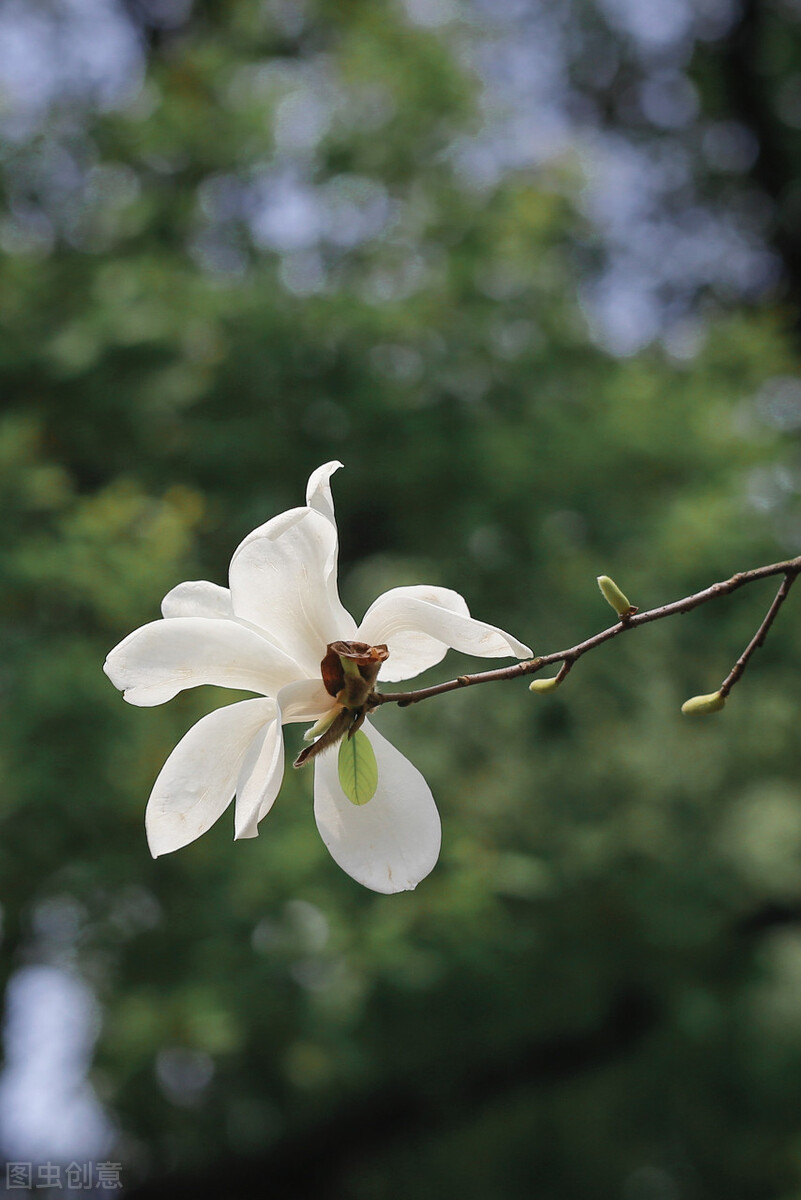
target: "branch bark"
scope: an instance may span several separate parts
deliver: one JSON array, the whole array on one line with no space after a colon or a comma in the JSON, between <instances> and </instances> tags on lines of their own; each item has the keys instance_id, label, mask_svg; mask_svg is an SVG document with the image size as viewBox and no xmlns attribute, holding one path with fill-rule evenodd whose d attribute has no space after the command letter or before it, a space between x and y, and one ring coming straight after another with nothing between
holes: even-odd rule
<instances>
[{"instance_id":1,"label":"branch bark","mask_svg":"<svg viewBox=\"0 0 801 1200\"><path fill-rule=\"evenodd\" d=\"M469 686L515 679L536 674L549 665L561 664L560 676L564 676L580 657L623 633L654 621L689 612L706 603L763 579L783 575L784 581L757 632L723 684L721 690L725 696L741 676L754 651L762 644L793 582L801 569L801 556L792 559L742 572L674 602L621 618L618 622L581 642L566 649L535 657L508 667L462 676L437 685L399 693L374 693L367 703L372 710L385 703L396 703L402 707Z\"/></svg>"},{"instance_id":2,"label":"branch bark","mask_svg":"<svg viewBox=\"0 0 801 1200\"><path fill-rule=\"evenodd\" d=\"M794 574L787 574L784 579L765 617L753 638L735 664L732 670L720 688L720 694L724 698L728 695L731 689L741 677L751 657L756 649L762 646L781 606L784 602L796 577Z\"/></svg>"}]
</instances>

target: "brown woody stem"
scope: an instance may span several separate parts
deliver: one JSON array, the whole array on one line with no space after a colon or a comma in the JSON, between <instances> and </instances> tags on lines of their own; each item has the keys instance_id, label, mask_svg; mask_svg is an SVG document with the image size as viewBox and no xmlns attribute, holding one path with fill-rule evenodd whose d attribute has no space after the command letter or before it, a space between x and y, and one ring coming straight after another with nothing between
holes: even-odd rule
<instances>
[{"instance_id":1,"label":"brown woody stem","mask_svg":"<svg viewBox=\"0 0 801 1200\"><path fill-rule=\"evenodd\" d=\"M383 703L396 703L402 707L464 687L534 675L551 664L562 663L559 676L563 677L579 658L593 649L625 632L654 621L690 611L718 597L730 594L740 588L763 579L780 575L785 577L772 605L754 637L725 681L721 690L725 696L742 674L752 654L763 642L794 580L801 570L801 556L780 563L772 564L737 573L729 579L715 583L696 593L665 605L631 615L587 639L567 649L536 657L507 667L459 677L440 684L411 691L395 693L373 693L368 702L369 709L374 709Z\"/></svg>"},{"instance_id":2,"label":"brown woody stem","mask_svg":"<svg viewBox=\"0 0 801 1200\"><path fill-rule=\"evenodd\" d=\"M784 602L796 577L795 573L787 573L766 615L753 638L740 656L719 690L721 696L725 698L744 672L748 662L755 650L763 644L780 608Z\"/></svg>"}]
</instances>

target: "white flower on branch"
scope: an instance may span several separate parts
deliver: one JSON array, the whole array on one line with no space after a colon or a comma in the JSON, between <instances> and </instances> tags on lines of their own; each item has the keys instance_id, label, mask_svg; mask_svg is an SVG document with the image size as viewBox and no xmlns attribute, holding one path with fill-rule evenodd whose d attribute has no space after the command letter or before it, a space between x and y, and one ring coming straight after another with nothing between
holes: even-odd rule
<instances>
[{"instance_id":1,"label":"white flower on branch","mask_svg":"<svg viewBox=\"0 0 801 1200\"><path fill-rule=\"evenodd\" d=\"M337 581L338 540L329 478L342 464L332 461L309 477L306 506L283 512L248 535L232 557L228 589L203 581L181 583L163 599L162 618L133 632L109 654L104 670L130 703L144 707L164 703L185 688L209 684L255 692L260 696L223 707L202 718L177 745L157 778L146 811L147 838L154 857L171 852L198 838L218 819L235 796L235 838L253 837L280 790L284 767L282 724L311 721L316 742L299 758L314 757L314 812L320 834L336 862L357 881L378 892L391 893L414 888L432 869L440 852L440 819L429 788L419 771L366 720L373 683L408 680L440 662L450 647L480 657L531 657L530 649L501 630L472 618L462 596L443 587L396 587L377 598L358 627L339 600ZM354 802L344 792L330 743L352 734L360 725L372 748L379 777L371 798Z\"/></svg>"}]
</instances>

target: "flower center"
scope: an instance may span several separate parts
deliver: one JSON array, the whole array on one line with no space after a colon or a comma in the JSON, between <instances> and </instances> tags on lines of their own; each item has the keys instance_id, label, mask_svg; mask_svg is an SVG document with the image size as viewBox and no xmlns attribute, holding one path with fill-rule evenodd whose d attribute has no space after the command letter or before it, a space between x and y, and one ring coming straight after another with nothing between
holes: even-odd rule
<instances>
[{"instance_id":1,"label":"flower center","mask_svg":"<svg viewBox=\"0 0 801 1200\"><path fill-rule=\"evenodd\" d=\"M373 689L381 666L389 656L388 648L385 644L373 646L361 642L347 641L337 641L327 645L327 653L321 663L321 672L324 685L329 694L348 710L362 710Z\"/></svg>"},{"instance_id":2,"label":"flower center","mask_svg":"<svg viewBox=\"0 0 801 1200\"><path fill-rule=\"evenodd\" d=\"M381 664L390 656L386 644L374 646L359 642L338 641L328 645L326 654L321 663L321 673L324 686L337 703L305 734L305 740L316 739L298 755L293 766L299 767L345 737L351 739L367 717L367 703L372 693Z\"/></svg>"}]
</instances>

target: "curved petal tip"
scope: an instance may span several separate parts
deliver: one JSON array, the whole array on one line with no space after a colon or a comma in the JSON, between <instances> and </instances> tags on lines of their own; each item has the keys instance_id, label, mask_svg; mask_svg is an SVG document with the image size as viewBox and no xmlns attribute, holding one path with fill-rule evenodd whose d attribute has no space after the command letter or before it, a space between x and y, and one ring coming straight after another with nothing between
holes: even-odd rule
<instances>
[{"instance_id":1,"label":"curved petal tip","mask_svg":"<svg viewBox=\"0 0 801 1200\"><path fill-rule=\"evenodd\" d=\"M335 521L334 509L330 483L330 479L337 470L343 468L344 464L337 460L332 460L316 469L309 478L306 491L306 505L322 513L331 522Z\"/></svg>"}]
</instances>

